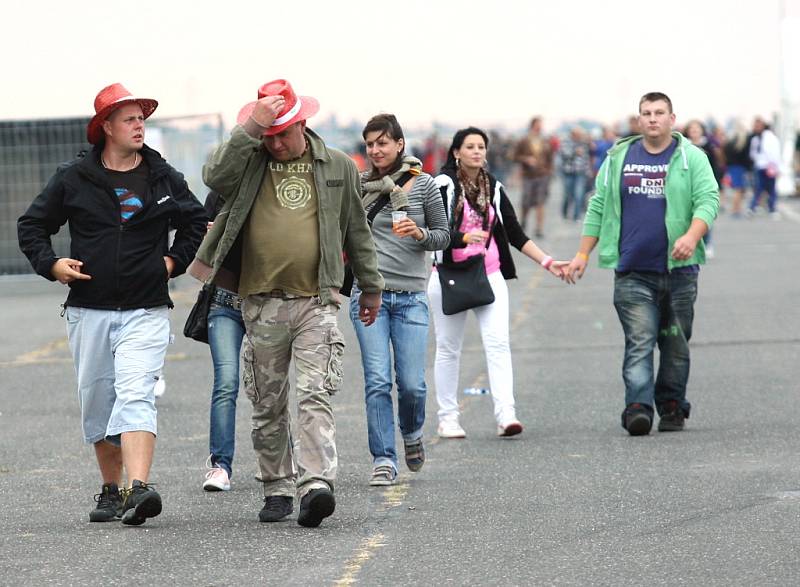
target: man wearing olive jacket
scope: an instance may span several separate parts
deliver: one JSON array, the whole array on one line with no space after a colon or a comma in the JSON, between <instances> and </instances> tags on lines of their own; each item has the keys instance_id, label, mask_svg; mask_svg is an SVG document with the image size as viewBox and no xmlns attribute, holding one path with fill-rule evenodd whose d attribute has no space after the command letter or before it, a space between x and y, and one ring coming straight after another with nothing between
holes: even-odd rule
<instances>
[{"instance_id":1,"label":"man wearing olive jacket","mask_svg":"<svg viewBox=\"0 0 800 587\"><path fill-rule=\"evenodd\" d=\"M204 181L227 201L201 247L189 273L206 282L217 280L220 267L237 239L241 246L241 271L238 281L238 295L244 300L242 312L247 334L243 346L244 389L253 406L251 439L258 458L265 499L259 518L262 522L275 522L292 513L295 492L300 502L298 524L314 528L335 511L334 486L337 467L334 420L329 397L341 388L344 340L336 322L344 273L342 250L346 254L361 289L359 317L368 326L376 319L384 283L377 269L377 257L360 200L359 179L355 165L344 153L327 147L319 136L306 127L306 119L318 112L319 104L314 98L296 95L287 80L276 80L263 85L258 92L258 100L244 106L229 140L217 149L204 169ZM294 360L299 413L291 433L288 407L289 365Z\"/></svg>"},{"instance_id":2,"label":"man wearing olive jacket","mask_svg":"<svg viewBox=\"0 0 800 587\"><path fill-rule=\"evenodd\" d=\"M685 397L690 365L689 340L691 336L699 268L706 259L702 237L711 228L719 207L719 189L707 156L678 132L671 132L675 121L671 100L662 92L644 94L640 101L638 122L642 133L621 139L612 148L597 175L596 192L589 203L578 253L567 268L566 279L571 282L583 275L590 252L598 245L600 267L615 269L614 302L625 336L623 367L626 406L622 414L622 425L632 437L649 434L655 411L660 415L658 431L681 431L692 407ZM659 368L654 380L653 355L656 344L660 349Z\"/></svg>"},{"instance_id":3,"label":"man wearing olive jacket","mask_svg":"<svg viewBox=\"0 0 800 587\"><path fill-rule=\"evenodd\" d=\"M18 222L19 245L39 275L69 286L69 294L64 304L69 342L77 377L84 441L93 444L103 484L89 519L95 523L121 518L123 524L138 525L162 512L161 498L148 482L157 433L154 388L161 375L169 337L168 308L172 307L167 281L185 272L205 232L206 214L183 178L158 153L144 144L145 121L157 107L156 100L134 97L120 84L113 84L100 91L95 100L95 115L87 126L87 139L95 148L76 160L61 167ZM69 222L70 256L58 258L52 248L51 237ZM127 489L122 489L123 466L127 475ZM172 244L168 241L171 229L176 230Z\"/></svg>"}]
</instances>

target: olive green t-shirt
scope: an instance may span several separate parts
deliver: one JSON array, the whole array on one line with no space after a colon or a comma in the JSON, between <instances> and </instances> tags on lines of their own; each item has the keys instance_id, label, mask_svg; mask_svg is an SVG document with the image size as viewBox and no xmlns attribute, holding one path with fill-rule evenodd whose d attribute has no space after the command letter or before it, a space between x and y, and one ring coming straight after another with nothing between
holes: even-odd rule
<instances>
[{"instance_id":1,"label":"olive green t-shirt","mask_svg":"<svg viewBox=\"0 0 800 587\"><path fill-rule=\"evenodd\" d=\"M304 296L319 295L318 273L320 260L320 247L318 213L318 197L313 177L313 158L309 149L301 158L289 162L269 161L259 193L250 212L244 231L239 295L244 296L279 289L292 294Z\"/></svg>"}]
</instances>

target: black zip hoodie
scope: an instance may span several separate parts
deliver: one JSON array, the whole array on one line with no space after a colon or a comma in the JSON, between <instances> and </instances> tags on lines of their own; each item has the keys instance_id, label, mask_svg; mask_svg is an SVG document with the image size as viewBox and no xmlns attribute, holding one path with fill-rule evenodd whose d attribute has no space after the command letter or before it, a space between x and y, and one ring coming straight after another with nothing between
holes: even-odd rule
<instances>
[{"instance_id":1,"label":"black zip hoodie","mask_svg":"<svg viewBox=\"0 0 800 587\"><path fill-rule=\"evenodd\" d=\"M492 195L491 204L495 211L495 221L491 229L491 233L497 243L500 260L500 266L501 272L505 279L512 279L517 277L515 264L510 251L509 244L520 250L529 239L520 225L513 207L505 192L504 186L493 175L489 174L490 185L489 190ZM467 247L463 240L464 234L458 228L461 224L463 216L463 208L458 217L454 217L455 210L461 188L455 169L444 167L441 171L442 175L448 176L452 182L454 190L451 198L446 185L440 187L450 226L450 249Z\"/></svg>"},{"instance_id":2,"label":"black zip hoodie","mask_svg":"<svg viewBox=\"0 0 800 587\"><path fill-rule=\"evenodd\" d=\"M17 222L19 245L37 273L53 282L51 269L57 258L53 250L50 237L68 222L70 233L70 257L83 262L82 272L91 276L91 280L75 280L69 284L70 290L65 305L89 308L123 310L172 305L167 286L168 277L163 257L169 255L175 262L172 278L182 274L192 259L205 233L207 218L204 209L189 189L182 175L169 165L159 153L145 145L139 153L149 167L148 190L143 196L143 206L125 224L121 220L120 203L100 164L101 147L97 146L58 169L47 185ZM173 245L169 247L169 232L172 228L176 230Z\"/></svg>"}]
</instances>

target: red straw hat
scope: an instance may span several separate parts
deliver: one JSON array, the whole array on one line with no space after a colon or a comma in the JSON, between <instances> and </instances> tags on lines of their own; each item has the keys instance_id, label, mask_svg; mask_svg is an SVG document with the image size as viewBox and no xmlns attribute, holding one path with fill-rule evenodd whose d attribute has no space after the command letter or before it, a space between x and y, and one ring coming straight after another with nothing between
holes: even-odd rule
<instances>
[{"instance_id":1,"label":"red straw hat","mask_svg":"<svg viewBox=\"0 0 800 587\"><path fill-rule=\"evenodd\" d=\"M156 110L158 104L157 100L134 97L121 83L114 83L102 89L97 95L94 102L94 108L96 113L87 126L87 136L89 143L94 145L101 141L104 135L102 128L102 124L114 110L130 102L138 103L142 109L145 120Z\"/></svg>"},{"instance_id":2,"label":"red straw hat","mask_svg":"<svg viewBox=\"0 0 800 587\"><path fill-rule=\"evenodd\" d=\"M268 135L273 135L281 132L286 128L299 121L308 119L319 111L319 103L315 98L307 96L297 96L289 82L283 79L278 79L266 83L258 89L258 99L270 96L282 95L285 99L285 108L268 129L263 134ZM241 108L237 117L238 124L243 124L250 116L255 106L255 101L247 104Z\"/></svg>"}]
</instances>

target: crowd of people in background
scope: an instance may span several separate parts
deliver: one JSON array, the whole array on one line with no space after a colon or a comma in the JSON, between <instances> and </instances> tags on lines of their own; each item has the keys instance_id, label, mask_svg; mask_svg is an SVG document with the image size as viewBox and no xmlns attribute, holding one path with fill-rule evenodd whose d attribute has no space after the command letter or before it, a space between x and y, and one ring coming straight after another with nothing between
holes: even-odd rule
<instances>
[{"instance_id":1,"label":"crowd of people in background","mask_svg":"<svg viewBox=\"0 0 800 587\"><path fill-rule=\"evenodd\" d=\"M568 221L579 222L594 191L594 180L609 150L618 139L640 133L636 115L619 124L603 125L588 122L564 123L550 132L545 131L545 120L540 116L535 116L522 136L496 130L487 131L494 147L487 156L487 164L493 175L505 183L521 190L519 221L525 229L531 223L533 235L538 238L544 237L544 204L553 189L554 182L559 182L561 218ZM724 124L696 119L678 123L676 128L706 153L720 187L721 213L730 213L733 219L750 218L762 212L779 221L780 215L776 210L777 194L775 182L780 162L780 144L770 124L763 117L756 117L750 126L737 119ZM425 172L434 173L446 159L446 138L434 133L409 150L421 159ZM794 172L800 179L800 133L795 144ZM710 234L705 237L708 258L713 258L715 252ZM357 152L354 156L357 164L367 165Z\"/></svg>"}]
</instances>

